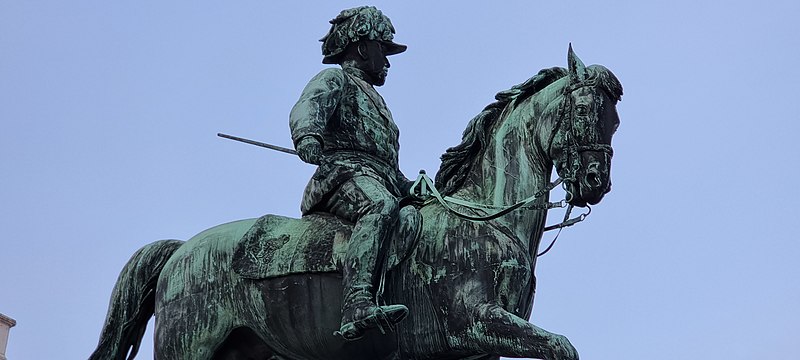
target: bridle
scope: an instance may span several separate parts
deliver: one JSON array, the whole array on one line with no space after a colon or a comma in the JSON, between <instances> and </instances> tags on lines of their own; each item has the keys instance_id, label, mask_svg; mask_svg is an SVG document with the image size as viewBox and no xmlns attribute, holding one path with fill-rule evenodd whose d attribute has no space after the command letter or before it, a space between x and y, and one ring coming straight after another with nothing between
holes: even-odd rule
<instances>
[{"instance_id":1,"label":"bridle","mask_svg":"<svg viewBox=\"0 0 800 360\"><path fill-rule=\"evenodd\" d=\"M563 164L570 164L563 169L563 178L565 182L578 182L577 175L580 168L580 154L587 151L597 151L604 152L607 161L613 156L613 149L610 145L604 144L587 144L581 145L577 144L577 135L575 131L576 107L573 99L571 95L574 91L587 87L597 88L597 83L596 78L590 78L592 79L582 80L574 84L570 84L564 87L562 94L563 99L557 112L557 120L553 131L551 133L548 143L551 147L556 135L565 118L573 120L566 123L568 127L566 130L570 143L565 149L562 157L559 162ZM568 196L573 196L566 188Z\"/></svg>"},{"instance_id":2,"label":"bridle","mask_svg":"<svg viewBox=\"0 0 800 360\"><path fill-rule=\"evenodd\" d=\"M566 148L564 154L565 160L564 164L571 164L564 174L529 197L511 205L497 206L477 203L448 196L443 196L436 188L433 181L427 176L425 171L421 169L418 177L411 187L411 197L430 197L425 203L436 201L442 205L447 211L460 218L471 221L482 222L496 219L518 209L533 210L547 210L567 207L563 220L559 223L545 227L543 231L559 230L555 237L546 249L536 256L545 255L554 245L562 229L576 224L585 220L591 212L591 207L587 205L588 211L575 217L570 218L574 205L568 204L573 195L566 186L566 182L578 182L577 175L580 168L580 153L587 151L602 151L609 160L613 155L613 150L610 145L602 144L593 144L581 145L577 144L574 124L576 117L574 113L576 109L570 93L585 87L597 87L596 79L588 79L566 86L563 90L562 95L563 99L557 112L557 120L549 139L548 145L552 146L553 141L566 116L572 120L566 123L569 127L566 131L571 142ZM557 202L548 202L541 204L531 204L548 193L559 185L563 185L566 194L565 199ZM452 207L456 205L484 212L488 215L477 215L465 214Z\"/></svg>"}]
</instances>

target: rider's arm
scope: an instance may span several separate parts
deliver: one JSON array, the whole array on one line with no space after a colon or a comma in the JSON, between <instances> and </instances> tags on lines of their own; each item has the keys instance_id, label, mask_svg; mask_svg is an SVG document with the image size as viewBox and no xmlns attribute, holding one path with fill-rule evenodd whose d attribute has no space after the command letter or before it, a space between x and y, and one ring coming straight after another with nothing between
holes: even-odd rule
<instances>
[{"instance_id":1,"label":"rider's arm","mask_svg":"<svg viewBox=\"0 0 800 360\"><path fill-rule=\"evenodd\" d=\"M322 71L313 78L304 89L299 99L290 112L289 123L293 142L296 146L306 137L315 137L323 147L324 146L322 134L328 121L333 115L338 104L344 79L344 75L341 69L329 68Z\"/></svg>"}]
</instances>

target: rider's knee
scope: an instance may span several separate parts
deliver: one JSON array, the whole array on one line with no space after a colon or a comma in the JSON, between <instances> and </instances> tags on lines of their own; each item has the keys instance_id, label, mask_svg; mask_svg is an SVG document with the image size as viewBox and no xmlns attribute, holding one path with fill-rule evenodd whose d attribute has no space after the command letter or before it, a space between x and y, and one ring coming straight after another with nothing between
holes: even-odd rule
<instances>
[{"instance_id":1,"label":"rider's knee","mask_svg":"<svg viewBox=\"0 0 800 360\"><path fill-rule=\"evenodd\" d=\"M400 209L398 200L391 197L376 200L370 203L366 208L365 214L377 214L385 216L392 218L396 218L399 214Z\"/></svg>"},{"instance_id":2,"label":"rider's knee","mask_svg":"<svg viewBox=\"0 0 800 360\"><path fill-rule=\"evenodd\" d=\"M399 211L400 217L403 218L419 218L421 215L416 207L412 205L407 205L402 207Z\"/></svg>"}]
</instances>

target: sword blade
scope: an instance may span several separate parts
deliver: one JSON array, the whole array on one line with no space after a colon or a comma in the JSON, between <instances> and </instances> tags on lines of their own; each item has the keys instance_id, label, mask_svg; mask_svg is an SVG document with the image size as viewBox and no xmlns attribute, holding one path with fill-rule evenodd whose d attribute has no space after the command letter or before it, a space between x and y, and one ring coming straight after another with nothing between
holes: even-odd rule
<instances>
[{"instance_id":1,"label":"sword blade","mask_svg":"<svg viewBox=\"0 0 800 360\"><path fill-rule=\"evenodd\" d=\"M297 152L295 150L279 146L248 139L226 134L222 133L218 133L217 136L249 144L269 149L294 155L297 155Z\"/></svg>"}]
</instances>

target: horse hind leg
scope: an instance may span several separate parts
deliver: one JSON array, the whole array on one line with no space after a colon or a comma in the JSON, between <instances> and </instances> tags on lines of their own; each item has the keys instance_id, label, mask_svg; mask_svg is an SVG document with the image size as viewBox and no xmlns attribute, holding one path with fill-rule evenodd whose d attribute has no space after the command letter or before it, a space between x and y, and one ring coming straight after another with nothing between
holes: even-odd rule
<instances>
[{"instance_id":1,"label":"horse hind leg","mask_svg":"<svg viewBox=\"0 0 800 360\"><path fill-rule=\"evenodd\" d=\"M162 360L287 360L277 354L253 331L245 327L240 327L228 332L201 332L189 330L185 331L157 331L156 336L155 359Z\"/></svg>"},{"instance_id":2,"label":"horse hind leg","mask_svg":"<svg viewBox=\"0 0 800 360\"><path fill-rule=\"evenodd\" d=\"M210 334L203 334L190 331L157 331L155 337L154 356L155 360L209 360L213 359L213 352L217 345L217 341L212 341Z\"/></svg>"},{"instance_id":3,"label":"horse hind leg","mask_svg":"<svg viewBox=\"0 0 800 360\"><path fill-rule=\"evenodd\" d=\"M215 323L219 319L198 319L191 315L178 311L168 312L156 313L154 356L155 360L210 360L215 359L214 354L216 350L224 341L230 329L222 323L212 327L207 325Z\"/></svg>"}]
</instances>

